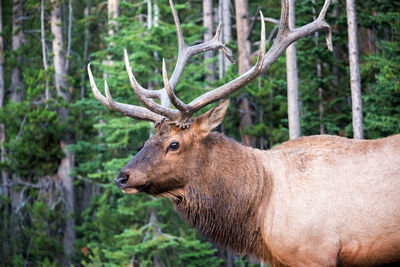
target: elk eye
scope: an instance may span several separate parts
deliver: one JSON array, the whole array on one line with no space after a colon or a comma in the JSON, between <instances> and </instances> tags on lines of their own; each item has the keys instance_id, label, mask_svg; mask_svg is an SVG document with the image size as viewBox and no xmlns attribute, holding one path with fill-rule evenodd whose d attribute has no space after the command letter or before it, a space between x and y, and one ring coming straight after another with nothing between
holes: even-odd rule
<instances>
[{"instance_id":1,"label":"elk eye","mask_svg":"<svg viewBox=\"0 0 400 267\"><path fill-rule=\"evenodd\" d=\"M178 150L180 146L179 143L174 141L175 142L172 142L169 146L167 150L170 151L168 150L174 151Z\"/></svg>"}]
</instances>

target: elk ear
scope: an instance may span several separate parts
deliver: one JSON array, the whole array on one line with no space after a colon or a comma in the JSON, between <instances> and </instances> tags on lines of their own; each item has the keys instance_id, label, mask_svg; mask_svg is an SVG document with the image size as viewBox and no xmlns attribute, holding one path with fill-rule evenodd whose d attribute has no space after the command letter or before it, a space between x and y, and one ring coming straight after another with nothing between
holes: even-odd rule
<instances>
[{"instance_id":1,"label":"elk ear","mask_svg":"<svg viewBox=\"0 0 400 267\"><path fill-rule=\"evenodd\" d=\"M201 115L195 118L193 125L195 130L200 136L204 137L208 135L210 131L211 131L219 125L222 121L225 115L229 105L230 101L229 99L226 100L220 103L212 109Z\"/></svg>"}]
</instances>

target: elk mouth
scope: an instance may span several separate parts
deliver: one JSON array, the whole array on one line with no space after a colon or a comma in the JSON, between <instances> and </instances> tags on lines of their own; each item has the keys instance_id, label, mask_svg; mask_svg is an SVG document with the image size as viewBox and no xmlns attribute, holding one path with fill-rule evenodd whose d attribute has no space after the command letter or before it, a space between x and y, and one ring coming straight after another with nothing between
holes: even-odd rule
<instances>
[{"instance_id":1,"label":"elk mouth","mask_svg":"<svg viewBox=\"0 0 400 267\"><path fill-rule=\"evenodd\" d=\"M128 186L124 188L122 188L123 193L128 194L137 194L145 191L145 189L149 186L146 184L142 184L144 185L132 186Z\"/></svg>"}]
</instances>

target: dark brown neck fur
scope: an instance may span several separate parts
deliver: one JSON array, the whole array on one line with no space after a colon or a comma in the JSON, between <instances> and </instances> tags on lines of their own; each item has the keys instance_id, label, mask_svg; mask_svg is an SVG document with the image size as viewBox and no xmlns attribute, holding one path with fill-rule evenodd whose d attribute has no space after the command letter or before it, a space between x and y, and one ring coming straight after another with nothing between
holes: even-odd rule
<instances>
[{"instance_id":1,"label":"dark brown neck fur","mask_svg":"<svg viewBox=\"0 0 400 267\"><path fill-rule=\"evenodd\" d=\"M175 202L175 207L178 213L191 225L220 245L229 248L241 254L256 255L264 259L270 258L267 244L263 242L262 231L264 218L272 187L271 180L263 166L262 161L256 154L261 152L245 146L219 133L212 133L202 141L202 145L207 146L205 150L210 152L206 155L200 155L202 164L192 180L185 188L183 201Z\"/></svg>"}]
</instances>

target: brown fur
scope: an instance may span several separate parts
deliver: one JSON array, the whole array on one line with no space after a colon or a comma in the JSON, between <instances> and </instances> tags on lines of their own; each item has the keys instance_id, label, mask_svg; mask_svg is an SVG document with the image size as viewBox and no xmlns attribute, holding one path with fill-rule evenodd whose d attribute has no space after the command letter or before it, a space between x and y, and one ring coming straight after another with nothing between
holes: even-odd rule
<instances>
[{"instance_id":1,"label":"brown fur","mask_svg":"<svg viewBox=\"0 0 400 267\"><path fill-rule=\"evenodd\" d=\"M191 225L216 242L239 253L255 255L275 266L317 266L348 265L371 266L400 261L400 135L374 141L360 141L331 136L320 136L306 137L287 142L269 151L262 151L246 147L218 133L210 132L222 120L227 106L221 105L194 120L190 128L182 129L164 122L157 127L157 134L147 141L143 149L121 170L120 175L129 175L129 181L123 190L127 193L145 192L152 195L169 197L174 204L176 211ZM167 149L173 141L180 143L180 148L174 152Z\"/></svg>"}]
</instances>

